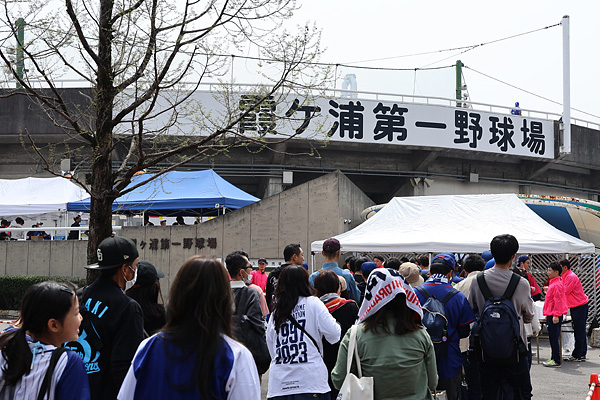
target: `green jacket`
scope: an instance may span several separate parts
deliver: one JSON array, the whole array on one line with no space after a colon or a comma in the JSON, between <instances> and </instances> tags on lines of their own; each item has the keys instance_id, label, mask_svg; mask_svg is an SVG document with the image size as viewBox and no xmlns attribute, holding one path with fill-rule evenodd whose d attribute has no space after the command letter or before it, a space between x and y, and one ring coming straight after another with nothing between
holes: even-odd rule
<instances>
[{"instance_id":1,"label":"green jacket","mask_svg":"<svg viewBox=\"0 0 600 400\"><path fill-rule=\"evenodd\" d=\"M369 376L374 377L374 399L378 400L393 399L418 400L433 399L431 392L435 390L438 380L435 356L433 345L429 336L424 328L402 335L388 334L381 331L377 334L362 331L363 324L360 324L357 333L357 346L361 364L363 376ZM342 385L346 375L349 335L349 329L340 344L337 362L332 372L332 381L335 387L339 389ZM358 373L354 362L350 372ZM393 331L393 325L390 325L390 331Z\"/></svg>"}]
</instances>

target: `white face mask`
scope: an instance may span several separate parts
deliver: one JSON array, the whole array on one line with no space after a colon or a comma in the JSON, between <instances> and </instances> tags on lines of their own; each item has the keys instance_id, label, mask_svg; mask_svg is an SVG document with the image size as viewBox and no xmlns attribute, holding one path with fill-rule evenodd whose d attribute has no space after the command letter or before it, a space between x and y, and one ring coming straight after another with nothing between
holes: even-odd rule
<instances>
[{"instance_id":1,"label":"white face mask","mask_svg":"<svg viewBox=\"0 0 600 400\"><path fill-rule=\"evenodd\" d=\"M243 276L242 279L245 284L250 284L251 282L251 278L253 277L246 272L245 275L245 279Z\"/></svg>"},{"instance_id":2,"label":"white face mask","mask_svg":"<svg viewBox=\"0 0 600 400\"><path fill-rule=\"evenodd\" d=\"M125 291L126 291L130 289L134 286L137 278L137 269L133 270L134 269L130 266L128 266L130 269L134 271L134 276L132 280L127 280L126 276L124 275L123 275L125 279Z\"/></svg>"}]
</instances>

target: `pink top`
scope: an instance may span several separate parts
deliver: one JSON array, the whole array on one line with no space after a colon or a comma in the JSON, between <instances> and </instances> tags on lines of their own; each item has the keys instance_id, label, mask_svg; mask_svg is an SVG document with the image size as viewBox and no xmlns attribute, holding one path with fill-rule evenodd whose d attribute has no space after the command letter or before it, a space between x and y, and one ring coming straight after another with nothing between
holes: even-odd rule
<instances>
[{"instance_id":1,"label":"pink top","mask_svg":"<svg viewBox=\"0 0 600 400\"><path fill-rule=\"evenodd\" d=\"M557 277L550 280L548 289L545 297L543 309L543 316L554 316L559 317L567 313L568 309L564 291L563 287L563 283L561 277Z\"/></svg>"},{"instance_id":2,"label":"pink top","mask_svg":"<svg viewBox=\"0 0 600 400\"><path fill-rule=\"evenodd\" d=\"M265 317L270 313L266 300L265 295L261 288L258 286L254 284L250 284L248 287L253 289L257 291L259 293L260 299L260 306L263 317Z\"/></svg>"},{"instance_id":3,"label":"pink top","mask_svg":"<svg viewBox=\"0 0 600 400\"><path fill-rule=\"evenodd\" d=\"M586 296L583 290L582 285L578 277L570 269L562 274L563 285L567 303L568 308L572 308L580 306L588 302L588 296Z\"/></svg>"},{"instance_id":4,"label":"pink top","mask_svg":"<svg viewBox=\"0 0 600 400\"><path fill-rule=\"evenodd\" d=\"M266 272L262 272L259 270L255 270L251 272L252 276L252 283L258 285L265 293L266 289L268 275Z\"/></svg>"}]
</instances>

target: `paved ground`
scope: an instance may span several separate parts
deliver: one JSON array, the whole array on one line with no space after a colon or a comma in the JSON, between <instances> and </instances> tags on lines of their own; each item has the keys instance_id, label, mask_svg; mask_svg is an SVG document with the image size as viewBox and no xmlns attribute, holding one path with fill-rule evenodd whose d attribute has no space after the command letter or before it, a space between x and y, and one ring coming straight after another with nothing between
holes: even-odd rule
<instances>
[{"instance_id":1,"label":"paved ground","mask_svg":"<svg viewBox=\"0 0 600 400\"><path fill-rule=\"evenodd\" d=\"M531 371L534 399L552 399L585 400L587 394L591 373L600 374L600 348L589 348L587 356L587 361L582 363L578 362L563 362L561 368L549 368L537 363L535 355ZM547 338L540 338L540 362L547 360L551 354L549 343Z\"/></svg>"},{"instance_id":2,"label":"paved ground","mask_svg":"<svg viewBox=\"0 0 600 400\"><path fill-rule=\"evenodd\" d=\"M541 362L547 360L550 356L550 347L547 337L540 337L540 364L537 364L537 358L535 354L531 372L534 399L553 399L576 400L584 400L587 394L590 377L592 373L600 374L600 348L592 348L588 350L587 361L583 363L563 362L562 367L558 368L548 368L543 366ZM268 376L268 372L263 376L262 389L262 398L266 399ZM8 324L0 323L0 330L5 328ZM535 341L533 347L535 353Z\"/></svg>"}]
</instances>

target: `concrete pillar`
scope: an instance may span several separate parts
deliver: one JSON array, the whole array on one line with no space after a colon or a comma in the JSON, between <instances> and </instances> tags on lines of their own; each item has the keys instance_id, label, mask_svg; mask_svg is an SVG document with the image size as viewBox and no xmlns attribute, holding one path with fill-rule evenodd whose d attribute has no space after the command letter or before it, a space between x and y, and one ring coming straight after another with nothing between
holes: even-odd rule
<instances>
[{"instance_id":1,"label":"concrete pillar","mask_svg":"<svg viewBox=\"0 0 600 400\"><path fill-rule=\"evenodd\" d=\"M265 198L281 193L284 189L283 180L282 176L279 176L275 177L271 177L267 179L265 190L264 198Z\"/></svg>"},{"instance_id":2,"label":"concrete pillar","mask_svg":"<svg viewBox=\"0 0 600 400\"><path fill-rule=\"evenodd\" d=\"M531 195L531 186L529 185L519 185L519 194Z\"/></svg>"}]
</instances>

